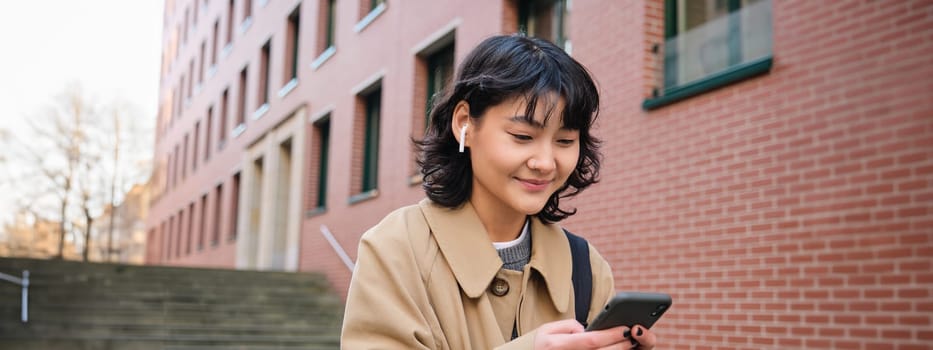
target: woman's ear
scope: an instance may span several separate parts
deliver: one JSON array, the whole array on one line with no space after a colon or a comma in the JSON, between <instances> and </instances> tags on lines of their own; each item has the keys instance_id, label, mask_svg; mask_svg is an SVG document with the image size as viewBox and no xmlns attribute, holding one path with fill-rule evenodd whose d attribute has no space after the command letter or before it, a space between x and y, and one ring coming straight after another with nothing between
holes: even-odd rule
<instances>
[{"instance_id":1,"label":"woman's ear","mask_svg":"<svg viewBox=\"0 0 933 350\"><path fill-rule=\"evenodd\" d=\"M469 145L465 137L464 126L468 129L470 128L470 121L469 104L465 101L459 101L454 109L451 124L451 131L454 135L455 139L462 145Z\"/></svg>"}]
</instances>

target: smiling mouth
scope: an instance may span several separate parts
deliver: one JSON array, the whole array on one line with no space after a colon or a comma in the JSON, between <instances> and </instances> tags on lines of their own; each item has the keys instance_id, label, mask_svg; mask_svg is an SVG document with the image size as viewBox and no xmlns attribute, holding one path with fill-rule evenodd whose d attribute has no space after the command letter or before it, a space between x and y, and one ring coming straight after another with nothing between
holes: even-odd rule
<instances>
[{"instance_id":1,"label":"smiling mouth","mask_svg":"<svg viewBox=\"0 0 933 350\"><path fill-rule=\"evenodd\" d=\"M517 178L515 179L526 189L532 191L540 191L546 189L552 181L548 180L527 179Z\"/></svg>"},{"instance_id":2,"label":"smiling mouth","mask_svg":"<svg viewBox=\"0 0 933 350\"><path fill-rule=\"evenodd\" d=\"M547 184L551 182L550 180L539 180L527 179L523 179L519 178L519 181L525 182L530 184L539 185L543 185Z\"/></svg>"}]
</instances>

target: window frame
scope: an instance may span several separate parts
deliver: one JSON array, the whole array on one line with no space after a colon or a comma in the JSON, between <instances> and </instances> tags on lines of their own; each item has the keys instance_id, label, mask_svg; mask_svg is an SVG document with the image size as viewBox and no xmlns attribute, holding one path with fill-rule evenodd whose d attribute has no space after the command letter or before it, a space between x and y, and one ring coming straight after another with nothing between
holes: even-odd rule
<instances>
[{"instance_id":1,"label":"window frame","mask_svg":"<svg viewBox=\"0 0 933 350\"><path fill-rule=\"evenodd\" d=\"M762 57L742 63L734 63L724 69L683 84L667 86L667 79L664 75L668 70L668 61L660 57L662 67L661 76L661 87L656 87L651 97L645 99L642 104L643 110L653 110L674 103L752 78L766 74L770 71L773 65L773 50L772 53ZM677 19L678 13L677 0L664 0L664 27L665 31L663 40L665 41L679 34L677 30ZM740 9L741 0L727 0L730 13ZM736 61L736 48L730 45L730 63ZM730 36L734 35L739 29L730 32ZM656 54L661 55L660 50L653 50Z\"/></svg>"},{"instance_id":2,"label":"window frame","mask_svg":"<svg viewBox=\"0 0 933 350\"><path fill-rule=\"evenodd\" d=\"M223 206L222 208L223 183L218 183L214 189L214 197L213 206L214 216L212 222L213 224L211 242L212 247L218 246L220 243L220 236L222 220Z\"/></svg>"},{"instance_id":3,"label":"window frame","mask_svg":"<svg viewBox=\"0 0 933 350\"><path fill-rule=\"evenodd\" d=\"M300 12L301 6L299 3L288 16L286 21L287 25L287 36L286 41L290 52L286 52L286 72L285 77L286 85L293 80L297 80L298 76L300 52L300 40L301 16Z\"/></svg>"},{"instance_id":4,"label":"window frame","mask_svg":"<svg viewBox=\"0 0 933 350\"><path fill-rule=\"evenodd\" d=\"M365 119L364 123L365 127L364 146L361 193L367 193L373 191L378 190L379 156L379 146L382 105L382 91L381 87L365 95Z\"/></svg>"},{"instance_id":5,"label":"window frame","mask_svg":"<svg viewBox=\"0 0 933 350\"><path fill-rule=\"evenodd\" d=\"M553 2L554 6L556 10L554 14L556 18L551 20L556 20L556 37L552 42L569 53L570 41L566 32L567 28L568 6L568 0L520 0L517 5L518 9L518 31L529 36L533 36L528 31L528 25L529 21L532 17L533 10L537 4L547 1ZM551 41L549 38L540 37L540 38Z\"/></svg>"},{"instance_id":6,"label":"window frame","mask_svg":"<svg viewBox=\"0 0 933 350\"><path fill-rule=\"evenodd\" d=\"M438 68L447 63L449 58L448 74L447 79L451 79L455 73L455 42L452 41L445 45L425 58L425 62L427 67L426 92L425 121L424 127L427 128L429 126L430 112L431 107L437 94L443 91L449 83L449 81L442 81L437 84L437 72Z\"/></svg>"},{"instance_id":7,"label":"window frame","mask_svg":"<svg viewBox=\"0 0 933 350\"><path fill-rule=\"evenodd\" d=\"M315 131L315 135L318 137L315 143L318 151L317 178L317 188L314 205L312 209L312 213L318 213L326 211L328 172L329 168L330 134L332 125L331 120L331 115L328 114L313 123L313 127Z\"/></svg>"},{"instance_id":8,"label":"window frame","mask_svg":"<svg viewBox=\"0 0 933 350\"><path fill-rule=\"evenodd\" d=\"M231 190L230 210L228 222L230 232L228 236L228 241L236 241L238 234L239 200L241 189L241 175L239 171L232 176L230 184Z\"/></svg>"},{"instance_id":9,"label":"window frame","mask_svg":"<svg viewBox=\"0 0 933 350\"><path fill-rule=\"evenodd\" d=\"M253 118L257 119L262 116L263 112L267 109L270 102L271 64L271 49L272 39L270 37L260 49L259 75L260 73L259 82L260 85L257 90L257 110L254 111Z\"/></svg>"}]
</instances>

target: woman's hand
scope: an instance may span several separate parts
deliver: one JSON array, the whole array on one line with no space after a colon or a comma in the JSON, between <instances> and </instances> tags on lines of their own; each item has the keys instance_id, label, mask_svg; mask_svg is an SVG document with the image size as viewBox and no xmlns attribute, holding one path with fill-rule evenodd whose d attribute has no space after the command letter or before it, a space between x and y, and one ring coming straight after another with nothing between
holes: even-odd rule
<instances>
[{"instance_id":1,"label":"woman's hand","mask_svg":"<svg viewBox=\"0 0 933 350\"><path fill-rule=\"evenodd\" d=\"M630 336L628 327L622 326L603 330L586 332L581 324L572 319L547 323L540 326L537 330L535 341L535 349L631 349L650 350L654 348L656 341L655 335L645 328L640 326L635 326ZM637 341L638 347L632 344L633 339Z\"/></svg>"}]
</instances>

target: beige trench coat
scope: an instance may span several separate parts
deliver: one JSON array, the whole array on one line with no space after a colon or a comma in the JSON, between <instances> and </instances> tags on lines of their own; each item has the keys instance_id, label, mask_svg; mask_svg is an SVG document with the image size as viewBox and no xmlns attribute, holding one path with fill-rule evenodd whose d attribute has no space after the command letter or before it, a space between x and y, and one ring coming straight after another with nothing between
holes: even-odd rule
<instances>
[{"instance_id":1,"label":"beige trench coat","mask_svg":"<svg viewBox=\"0 0 933 350\"><path fill-rule=\"evenodd\" d=\"M571 281L572 261L567 239L559 226L545 224L536 218L531 221L532 257L522 272L502 269L502 263L470 202L457 209L443 208L426 199L417 204L396 210L363 235L359 246L357 262L349 288L341 339L341 349L532 349L536 328L546 322L575 318L573 289ZM614 286L610 267L591 245L590 252L593 275L593 295L588 319L592 320L612 295ZM498 297L489 287L494 280L505 280L509 288L506 294ZM515 325L520 337L507 343Z\"/></svg>"}]
</instances>

